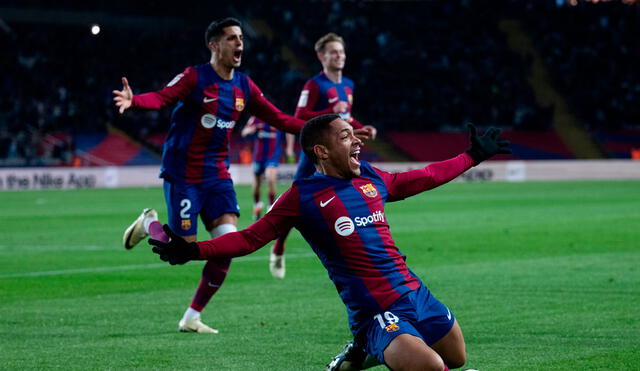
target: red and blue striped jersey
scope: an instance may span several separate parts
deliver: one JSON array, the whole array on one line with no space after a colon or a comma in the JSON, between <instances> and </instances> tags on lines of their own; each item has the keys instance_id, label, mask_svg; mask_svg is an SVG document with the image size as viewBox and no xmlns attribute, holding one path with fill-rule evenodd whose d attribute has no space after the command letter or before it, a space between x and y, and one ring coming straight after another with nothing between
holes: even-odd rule
<instances>
[{"instance_id":1,"label":"red and blue striped jersey","mask_svg":"<svg viewBox=\"0 0 640 371\"><path fill-rule=\"evenodd\" d=\"M390 173L375 168L361 160L361 175L352 179L340 179L318 173L310 177L295 181L290 189L277 200L271 210L260 220L241 232L227 234L214 240L199 242L201 258L241 256L254 251L294 227L298 229L320 259L327 270L349 312L349 320L354 331L374 314L386 309L405 294L420 287L421 281L409 269L405 263L405 256L400 252L391 235L385 212L385 202L400 200L448 182L473 166L473 159L465 153L449 160L431 164L424 168L401 173Z\"/></svg>"},{"instance_id":2,"label":"red and blue striped jersey","mask_svg":"<svg viewBox=\"0 0 640 371\"><path fill-rule=\"evenodd\" d=\"M281 148L284 141L284 133L278 130L262 120L252 115L247 122L247 126L255 126L256 129L252 157L253 155L253 162L272 161L278 162L281 154Z\"/></svg>"},{"instance_id":3,"label":"red and blue striped jersey","mask_svg":"<svg viewBox=\"0 0 640 371\"><path fill-rule=\"evenodd\" d=\"M322 71L306 82L301 92L296 110L295 116L304 120L308 120L320 115L334 113L333 106L340 101L348 102L348 111L339 115L346 120L355 128L360 128L364 126L351 116L351 108L353 104L353 98L354 84L352 80L343 76L340 83L335 83L328 78Z\"/></svg>"},{"instance_id":4,"label":"red and blue striped jersey","mask_svg":"<svg viewBox=\"0 0 640 371\"><path fill-rule=\"evenodd\" d=\"M266 99L257 85L244 73L235 70L232 80L224 80L215 72L210 63L187 67L184 72L178 75L164 88L159 91L133 96L132 108L159 109L167 105L177 103L172 113L170 128L163 149L161 177L175 182L198 183L231 178L228 170L229 164L230 137L237 120L245 108L254 115L282 130L297 134L305 122L285 114L279 110Z\"/></svg>"}]
</instances>

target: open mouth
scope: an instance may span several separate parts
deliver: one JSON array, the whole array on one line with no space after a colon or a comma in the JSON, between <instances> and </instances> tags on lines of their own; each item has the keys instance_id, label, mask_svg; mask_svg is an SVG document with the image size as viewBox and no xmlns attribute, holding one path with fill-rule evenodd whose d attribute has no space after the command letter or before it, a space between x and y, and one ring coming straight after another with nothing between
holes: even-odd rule
<instances>
[{"instance_id":1,"label":"open mouth","mask_svg":"<svg viewBox=\"0 0 640 371\"><path fill-rule=\"evenodd\" d=\"M350 161L354 164L358 166L360 165L359 157L360 151L360 149L358 148L356 149L350 153Z\"/></svg>"},{"instance_id":2,"label":"open mouth","mask_svg":"<svg viewBox=\"0 0 640 371\"><path fill-rule=\"evenodd\" d=\"M233 54L233 61L237 63L241 61L241 59L243 51L241 50L235 50Z\"/></svg>"}]
</instances>

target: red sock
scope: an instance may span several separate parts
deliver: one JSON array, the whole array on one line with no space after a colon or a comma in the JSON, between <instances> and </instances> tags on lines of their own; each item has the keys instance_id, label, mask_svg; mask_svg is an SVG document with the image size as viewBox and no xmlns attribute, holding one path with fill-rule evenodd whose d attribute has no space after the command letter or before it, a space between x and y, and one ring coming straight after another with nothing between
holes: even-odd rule
<instances>
[{"instance_id":1,"label":"red sock","mask_svg":"<svg viewBox=\"0 0 640 371\"><path fill-rule=\"evenodd\" d=\"M165 242L169 242L169 237L165 233L163 230L162 225L159 221L154 221L149 224L149 234L153 239Z\"/></svg>"},{"instance_id":2,"label":"red sock","mask_svg":"<svg viewBox=\"0 0 640 371\"><path fill-rule=\"evenodd\" d=\"M201 280L190 305L191 308L200 312L202 311L212 297L219 289L226 277L231 263L231 259L225 258L210 260L204 266Z\"/></svg>"}]
</instances>

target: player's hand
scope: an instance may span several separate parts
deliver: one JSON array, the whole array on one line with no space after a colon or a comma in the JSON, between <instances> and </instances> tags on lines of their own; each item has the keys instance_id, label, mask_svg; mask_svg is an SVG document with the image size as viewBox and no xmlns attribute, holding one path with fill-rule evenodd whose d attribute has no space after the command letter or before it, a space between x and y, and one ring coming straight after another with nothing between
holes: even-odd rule
<instances>
[{"instance_id":1,"label":"player's hand","mask_svg":"<svg viewBox=\"0 0 640 371\"><path fill-rule=\"evenodd\" d=\"M366 125L362 127L367 130L369 133L369 135L370 139L374 140L376 138L377 134L377 130L374 126L370 125Z\"/></svg>"},{"instance_id":2,"label":"player's hand","mask_svg":"<svg viewBox=\"0 0 640 371\"><path fill-rule=\"evenodd\" d=\"M247 125L242 129L241 133L241 137L246 137L255 133L256 131L256 126L252 125Z\"/></svg>"},{"instance_id":3,"label":"player's hand","mask_svg":"<svg viewBox=\"0 0 640 371\"><path fill-rule=\"evenodd\" d=\"M356 129L353 130L354 134L358 139L362 140L366 140L371 138L371 132L367 129L364 127Z\"/></svg>"},{"instance_id":4,"label":"player's hand","mask_svg":"<svg viewBox=\"0 0 640 371\"><path fill-rule=\"evenodd\" d=\"M133 95L132 90L129 85L128 81L126 77L122 77L123 90L113 90L112 92L115 96L113 99L117 107L119 107L119 113L122 114L127 109L131 107Z\"/></svg>"},{"instance_id":5,"label":"player's hand","mask_svg":"<svg viewBox=\"0 0 640 371\"><path fill-rule=\"evenodd\" d=\"M492 126L486 131L484 135L480 136L477 135L476 128L473 124L469 123L468 126L470 141L470 148L466 151L473 159L476 165L489 158L497 154L508 154L512 153L511 149L509 148L510 142L506 140L500 140L499 137L501 130Z\"/></svg>"},{"instance_id":6,"label":"player's hand","mask_svg":"<svg viewBox=\"0 0 640 371\"><path fill-rule=\"evenodd\" d=\"M165 242L153 239L149 239L149 244L153 246L152 251L159 255L160 259L173 265L179 264L183 264L191 260L195 260L199 257L200 253L197 243L193 242L188 242L173 232L167 224L163 225L164 232L170 237L170 242Z\"/></svg>"},{"instance_id":7,"label":"player's hand","mask_svg":"<svg viewBox=\"0 0 640 371\"><path fill-rule=\"evenodd\" d=\"M338 101L332 108L334 113L343 113L348 111L348 103L344 101Z\"/></svg>"}]
</instances>

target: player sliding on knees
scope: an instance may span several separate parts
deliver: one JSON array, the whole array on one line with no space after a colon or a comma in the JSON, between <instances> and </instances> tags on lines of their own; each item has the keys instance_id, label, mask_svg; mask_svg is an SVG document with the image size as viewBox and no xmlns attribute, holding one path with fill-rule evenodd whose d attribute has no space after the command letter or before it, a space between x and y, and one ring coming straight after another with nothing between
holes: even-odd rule
<instances>
[{"instance_id":1,"label":"player sliding on knees","mask_svg":"<svg viewBox=\"0 0 640 371\"><path fill-rule=\"evenodd\" d=\"M337 357L328 365L328 369L361 369L374 362L385 364L391 369L414 370L445 370L462 366L467 359L462 330L452 312L432 294L419 278L405 265L405 257L395 245L385 215L385 203L403 199L449 182L473 166L499 153L510 153L509 142L500 140L498 129L489 129L485 135L477 136L474 126L470 126L470 149L449 160L433 163L423 168L400 173L391 173L380 170L358 159L362 142L354 134L351 126L337 114L318 116L307 122L301 132L301 145L306 155L315 163L317 171L313 176L295 181L262 218L243 231L226 234L208 241L188 242L176 235L165 224L164 229L171 237L170 241L149 240L154 252L171 264L183 264L191 260L226 259L251 253L292 228L297 228L325 266L347 308L350 328L356 340L349 354Z\"/></svg>"}]
</instances>

